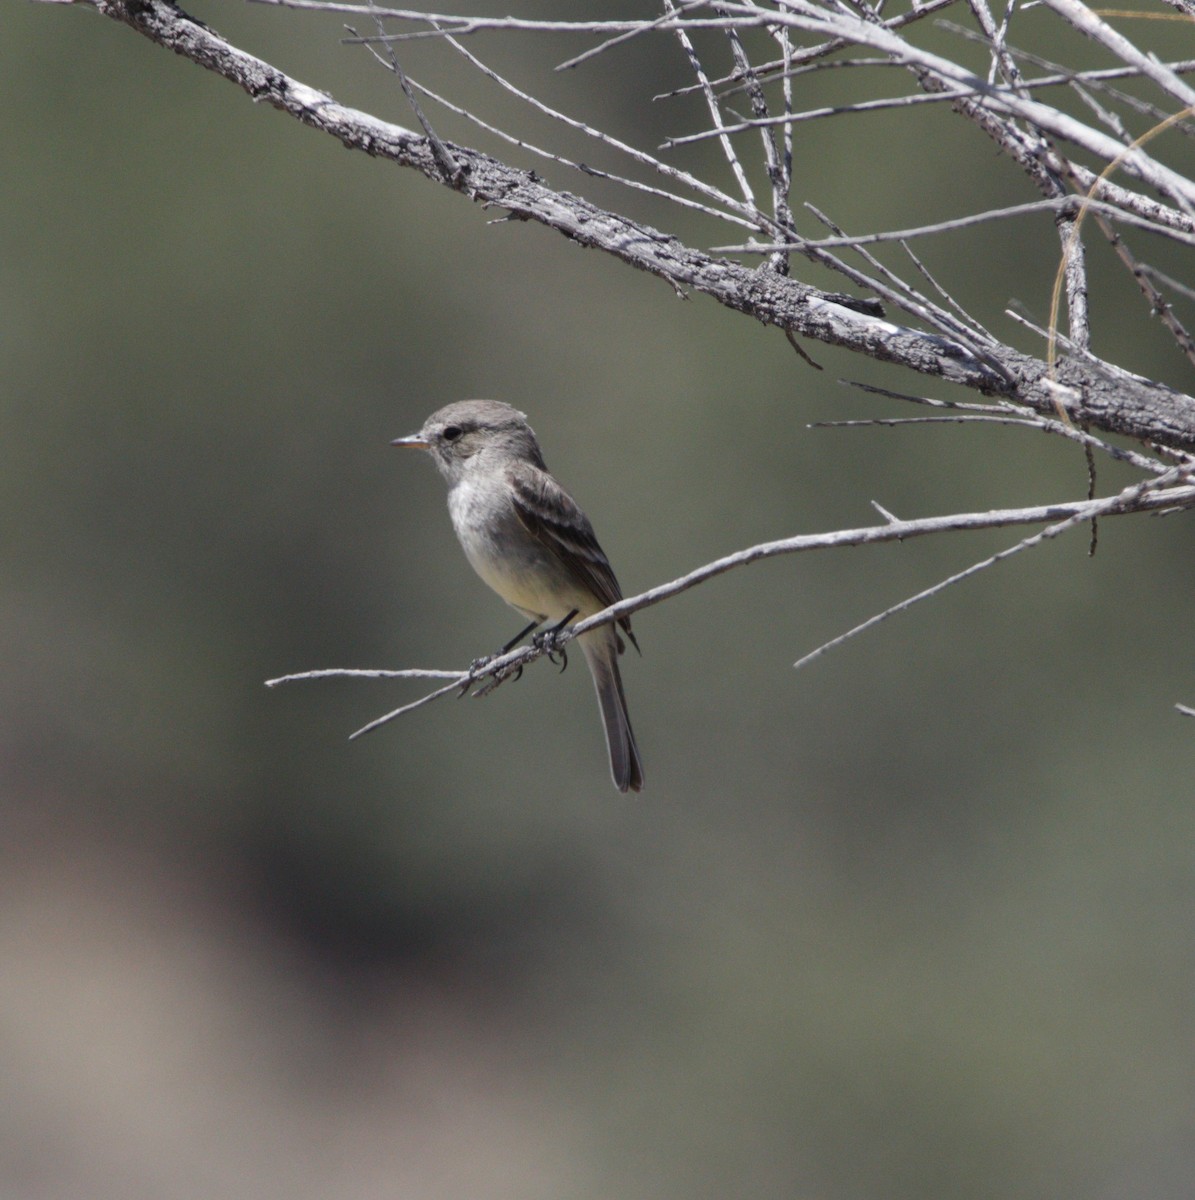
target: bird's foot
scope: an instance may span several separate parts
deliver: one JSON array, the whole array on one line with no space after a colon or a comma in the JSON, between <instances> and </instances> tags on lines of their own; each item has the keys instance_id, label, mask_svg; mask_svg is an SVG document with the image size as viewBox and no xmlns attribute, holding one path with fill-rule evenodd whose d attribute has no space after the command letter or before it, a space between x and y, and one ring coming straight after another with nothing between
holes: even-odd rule
<instances>
[{"instance_id":1,"label":"bird's foot","mask_svg":"<svg viewBox=\"0 0 1195 1200\"><path fill-rule=\"evenodd\" d=\"M559 666L562 673L567 667L568 662L566 646L559 641L560 627L555 628L535 634L532 639L533 645L548 657L550 661Z\"/></svg>"},{"instance_id":2,"label":"bird's foot","mask_svg":"<svg viewBox=\"0 0 1195 1200\"><path fill-rule=\"evenodd\" d=\"M468 671L462 679L458 696L458 700L465 696L476 681L478 676L490 662L494 660L495 655L484 655L472 660Z\"/></svg>"},{"instance_id":3,"label":"bird's foot","mask_svg":"<svg viewBox=\"0 0 1195 1200\"><path fill-rule=\"evenodd\" d=\"M473 698L481 698L488 695L510 677L517 681L523 673L523 664L512 667L505 667L496 672L472 693ZM466 683L465 690L471 685L471 679Z\"/></svg>"}]
</instances>

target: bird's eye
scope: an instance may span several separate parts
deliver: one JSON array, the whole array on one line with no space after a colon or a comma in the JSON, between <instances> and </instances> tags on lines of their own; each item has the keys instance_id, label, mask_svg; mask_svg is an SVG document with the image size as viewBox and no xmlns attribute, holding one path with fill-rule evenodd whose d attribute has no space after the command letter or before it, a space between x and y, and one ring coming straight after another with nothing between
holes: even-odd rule
<instances>
[{"instance_id":1,"label":"bird's eye","mask_svg":"<svg viewBox=\"0 0 1195 1200\"><path fill-rule=\"evenodd\" d=\"M454 425L449 425L442 432L442 436L446 441L453 442L459 439L462 435L462 429Z\"/></svg>"}]
</instances>

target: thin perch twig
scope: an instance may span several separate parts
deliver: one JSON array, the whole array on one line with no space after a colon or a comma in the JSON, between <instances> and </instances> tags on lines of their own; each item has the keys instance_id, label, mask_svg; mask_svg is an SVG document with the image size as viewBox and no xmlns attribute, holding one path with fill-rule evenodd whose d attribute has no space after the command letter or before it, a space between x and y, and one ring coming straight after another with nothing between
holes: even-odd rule
<instances>
[{"instance_id":1,"label":"thin perch twig","mask_svg":"<svg viewBox=\"0 0 1195 1200\"><path fill-rule=\"evenodd\" d=\"M1091 518L1163 510L1195 508L1195 485L1168 486L1192 472L1189 463L1171 468L1165 476L1147 480L1104 499L906 520L887 519L883 525L798 536L752 546L706 564L685 575L628 598L560 631L554 640L556 648L589 631L655 605L729 571L775 556L818 550L908 540L919 536L1051 522L1050 528L1025 542L1032 545ZM451 680L447 684L368 723L351 736L357 738L464 685L490 678L500 680L548 652L534 644L521 647L463 671L372 671L326 669L285 676L268 681L268 687L292 681L339 677L431 677ZM949 580L891 610L896 611L942 590ZM824 648L871 626L888 614L882 614ZM961 579L983 567L978 565L959 575ZM998 561L1014 551L1008 549L993 559ZM801 662L822 652L820 648Z\"/></svg>"}]
</instances>

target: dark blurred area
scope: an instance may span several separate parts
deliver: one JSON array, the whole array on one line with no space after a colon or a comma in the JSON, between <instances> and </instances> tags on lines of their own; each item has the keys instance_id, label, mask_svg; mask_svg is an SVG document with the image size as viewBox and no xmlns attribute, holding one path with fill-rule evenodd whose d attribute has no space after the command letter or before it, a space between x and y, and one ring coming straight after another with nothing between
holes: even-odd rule
<instances>
[{"instance_id":1,"label":"dark blurred area","mask_svg":"<svg viewBox=\"0 0 1195 1200\"><path fill-rule=\"evenodd\" d=\"M607 260L333 143L88 10L28 4L7 11L0 58L6 168L0 179L3 572L0 683L0 1193L15 1200L251 1197L600 1197L1177 1198L1189 1195L1193 1141L1193 724L1172 707L1195 700L1189 645L1195 540L1188 517L1106 522L1093 560L1082 532L1014 559L794 673L795 658L874 612L1017 539L1016 532L774 560L725 576L635 618L644 653L623 667L648 785L632 800L612 791L592 689L579 660L560 676L544 661L485 700L442 700L351 744L348 733L420 693L416 683L350 680L263 687L265 678L316 667L461 667L514 634L519 621L472 575L452 536L434 469L386 445L450 399L493 395L527 410L554 469L589 513L629 595L757 541L877 521L871 499L903 517L1082 497L1088 481L1080 452L1024 432L954 428L811 430L813 420L905 414L837 379L918 391L923 382L818 345L812 372L778 334ZM980 135L941 115L803 125L797 146L801 192L851 228L897 228L1031 196ZM680 52L645 40L563 76L551 72L577 42L478 40L470 47L569 111L646 146L702 125L700 100L650 105L650 97L687 81ZM195 12L238 44L344 101L410 125L402 92L332 18L222 3ZM1015 300L1045 323L1059 243L1042 227L925 243L926 262L1007 340L1041 352L1000 313ZM1094 328L1101 354L1191 390L1180 363L1102 249L1091 254L1095 294L1122 298ZM591 153L501 96L440 45L407 48L411 75L575 157ZM609 190L602 198L702 246L734 240L726 228ZM433 107L441 135L533 164ZM677 156L693 170L728 179L709 145ZM585 191L588 179L535 163L554 186ZM797 263L797 275L837 289L842 283ZM1128 478L1102 464L1101 493Z\"/></svg>"}]
</instances>

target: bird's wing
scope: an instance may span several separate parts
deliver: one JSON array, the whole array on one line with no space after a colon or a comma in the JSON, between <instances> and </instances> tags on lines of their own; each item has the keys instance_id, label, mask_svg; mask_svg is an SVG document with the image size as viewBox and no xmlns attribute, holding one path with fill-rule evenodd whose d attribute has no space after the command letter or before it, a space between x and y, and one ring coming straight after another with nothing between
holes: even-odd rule
<instances>
[{"instance_id":1,"label":"bird's wing","mask_svg":"<svg viewBox=\"0 0 1195 1200\"><path fill-rule=\"evenodd\" d=\"M597 540L588 518L550 474L529 464L519 463L510 468L509 477L515 511L524 526L536 539L564 562L567 567L585 582L605 608L623 598L613 571ZM628 619L622 618L618 622L636 644Z\"/></svg>"}]
</instances>

